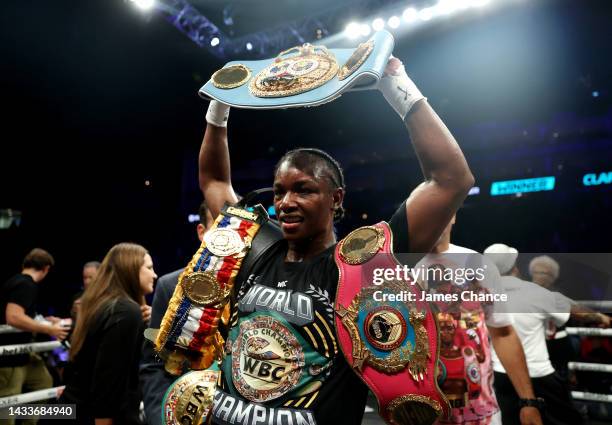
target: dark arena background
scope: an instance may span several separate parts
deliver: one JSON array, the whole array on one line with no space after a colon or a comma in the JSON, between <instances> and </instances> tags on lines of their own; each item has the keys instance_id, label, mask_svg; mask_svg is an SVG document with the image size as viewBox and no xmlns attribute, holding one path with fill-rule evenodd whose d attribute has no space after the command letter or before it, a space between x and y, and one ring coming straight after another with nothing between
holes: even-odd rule
<instances>
[{"instance_id":1,"label":"dark arena background","mask_svg":"<svg viewBox=\"0 0 612 425\"><path fill-rule=\"evenodd\" d=\"M394 53L457 139L477 181L458 214L452 242L481 251L492 243L503 242L525 253L612 253L612 1L600 0L482 0L465 9L417 16L413 23L403 11L408 7L420 9L433 5L433 1L354 0L265 1L259 0L164 0L148 11L127 0L64 0L56 1L4 0L0 9L1 116L0 185L0 278L4 281L19 270L23 256L33 247L42 247L54 255L57 264L40 288L39 311L67 316L74 294L80 289L82 264L101 259L112 245L125 240L140 243L151 252L158 276L186 265L198 246L193 218L202 199L197 176L197 157L205 126L206 103L196 93L215 71L231 60L273 58L279 51L306 42L353 47L367 38L350 30L363 31L377 16L396 39ZM272 185L272 169L285 150L301 146L319 147L331 153L343 166L347 179L346 218L337 228L341 237L357 226L387 219L423 177L404 128L378 91L346 93L338 100L315 108L265 111L231 109L229 133L234 188L241 193ZM553 190L495 194L494 182L537 178L555 179ZM560 284L578 299L594 299L591 289L562 275ZM609 420L612 403L592 404L583 409L600 409L600 420ZM260 201L269 208L272 198L266 194Z\"/></svg>"}]
</instances>

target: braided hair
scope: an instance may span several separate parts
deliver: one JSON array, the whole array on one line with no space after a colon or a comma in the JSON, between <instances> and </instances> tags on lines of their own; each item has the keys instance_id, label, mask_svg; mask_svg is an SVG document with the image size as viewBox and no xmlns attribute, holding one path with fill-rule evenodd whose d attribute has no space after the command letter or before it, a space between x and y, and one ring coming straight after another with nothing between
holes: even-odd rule
<instances>
[{"instance_id":1,"label":"braided hair","mask_svg":"<svg viewBox=\"0 0 612 425\"><path fill-rule=\"evenodd\" d=\"M311 175L316 178L326 178L332 189L340 188L345 190L345 184L343 171L339 163L330 155L322 150L314 148L299 148L288 151L278 162L275 168L275 176L281 165L286 162L294 167ZM334 211L333 219L336 222L343 219L345 210L341 204Z\"/></svg>"}]
</instances>

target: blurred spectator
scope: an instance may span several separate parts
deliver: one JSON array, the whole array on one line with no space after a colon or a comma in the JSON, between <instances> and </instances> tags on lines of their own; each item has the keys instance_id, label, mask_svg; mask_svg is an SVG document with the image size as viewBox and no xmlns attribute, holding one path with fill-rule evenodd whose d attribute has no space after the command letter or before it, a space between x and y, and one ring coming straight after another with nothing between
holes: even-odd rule
<instances>
[{"instance_id":1,"label":"blurred spectator","mask_svg":"<svg viewBox=\"0 0 612 425\"><path fill-rule=\"evenodd\" d=\"M101 263L97 261L91 261L86 263L83 267L83 285L84 291L88 287L91 282L95 279L96 275Z\"/></svg>"},{"instance_id":2,"label":"blurred spectator","mask_svg":"<svg viewBox=\"0 0 612 425\"><path fill-rule=\"evenodd\" d=\"M77 424L139 424L139 414L140 394L138 382L138 366L144 328L140 306L145 295L152 293L156 277L151 257L142 245L122 243L112 247L104 259L93 282L85 290L72 341L70 360L65 372L66 387L60 399L61 403L77 403Z\"/></svg>"},{"instance_id":3,"label":"blurred spectator","mask_svg":"<svg viewBox=\"0 0 612 425\"><path fill-rule=\"evenodd\" d=\"M513 317L514 327L520 339L526 357L529 373L536 396L545 399L546 407L543 411L543 423L553 425L561 424L576 425L583 423L582 417L574 407L565 381L557 374L549 359L545 334L547 323L552 320L557 326L563 325L570 319L571 303L568 298L557 292L552 292L545 288L534 283L519 279L519 273L516 263L519 251L504 244L493 244L483 251L496 265L501 275L501 285L504 293L508 295L507 308ZM507 425L520 424L519 415L519 398L513 388L505 368L501 363L495 353L493 353L493 362L495 374L495 390L502 413L502 424Z\"/></svg>"},{"instance_id":4,"label":"blurred spectator","mask_svg":"<svg viewBox=\"0 0 612 425\"><path fill-rule=\"evenodd\" d=\"M169 386L176 380L176 376L171 375L165 371L164 364L155 353L153 345L150 341L145 341L140 369L140 378L143 390L143 398L146 418L149 425L161 424L161 415L162 399ZM155 290L150 328L158 329L168 306L169 301L178 283L178 278L183 269L180 269L160 277ZM214 221L204 200L199 207L200 222L196 228L198 238L201 242L205 233L212 225Z\"/></svg>"},{"instance_id":5,"label":"blurred spectator","mask_svg":"<svg viewBox=\"0 0 612 425\"><path fill-rule=\"evenodd\" d=\"M95 279L98 270L100 266L100 262L96 261L89 261L83 267L83 290L79 292L75 295L71 311L71 315L75 322L81 303L81 297L91 282ZM148 306L144 297L141 301L141 312L143 320L147 326L151 316L151 306Z\"/></svg>"},{"instance_id":6,"label":"blurred spectator","mask_svg":"<svg viewBox=\"0 0 612 425\"><path fill-rule=\"evenodd\" d=\"M564 379L568 379L568 374L567 363L573 361L578 361L578 356L577 349L571 341L565 329L565 325L559 326L554 323L549 321L547 325L547 346L551 361L554 367ZM558 262L551 257L546 255L533 257L529 264L529 272L533 282L549 290L554 290L555 285L560 273L560 267ZM597 325L601 327L610 327L610 317L587 308L568 298L568 300L571 304L571 322L591 324Z\"/></svg>"},{"instance_id":7,"label":"blurred spectator","mask_svg":"<svg viewBox=\"0 0 612 425\"><path fill-rule=\"evenodd\" d=\"M84 291L94 279L100 266L100 262L96 261L88 261L83 267L82 275L83 281L83 290L78 292L74 297L74 299L71 310L71 314L73 318L76 318L81 301L81 297Z\"/></svg>"},{"instance_id":8,"label":"blurred spectator","mask_svg":"<svg viewBox=\"0 0 612 425\"><path fill-rule=\"evenodd\" d=\"M533 282L547 289L551 289L558 278L560 269L559 264L554 259L546 255L534 257L529 264L529 273Z\"/></svg>"},{"instance_id":9,"label":"blurred spectator","mask_svg":"<svg viewBox=\"0 0 612 425\"><path fill-rule=\"evenodd\" d=\"M14 276L0 286L0 324L7 324L19 329L24 332L0 334L0 345L21 344L33 342L33 333L43 333L62 340L67 336L68 328L63 325L63 320L55 317L47 317L48 322L33 320L36 315L37 286L47 275L50 269L54 264L54 258L46 251L36 247L25 256L23 264L22 272ZM52 378L41 357L35 353L6 356L0 356L0 397L19 394L26 392L44 389L52 387ZM31 420L23 423L36 423L37 421ZM8 419L6 423L13 424L13 420Z\"/></svg>"}]
</instances>

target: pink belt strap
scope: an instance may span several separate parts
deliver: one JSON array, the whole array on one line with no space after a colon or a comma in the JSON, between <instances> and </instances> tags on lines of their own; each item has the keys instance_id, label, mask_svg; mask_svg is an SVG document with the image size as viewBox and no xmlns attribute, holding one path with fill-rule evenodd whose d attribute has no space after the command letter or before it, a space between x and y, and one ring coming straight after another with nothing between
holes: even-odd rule
<instances>
[{"instance_id":1,"label":"pink belt strap","mask_svg":"<svg viewBox=\"0 0 612 425\"><path fill-rule=\"evenodd\" d=\"M384 279L384 270L395 269L398 264L391 251L391 232L387 223L382 222L372 226L361 227L352 232L336 246L335 259L340 275L335 304L335 325L341 349L348 363L377 397L380 415L389 424L431 425L438 417L448 417L449 409L448 402L437 385L438 339L437 324L429 304L420 300L422 290L408 279Z\"/></svg>"}]
</instances>

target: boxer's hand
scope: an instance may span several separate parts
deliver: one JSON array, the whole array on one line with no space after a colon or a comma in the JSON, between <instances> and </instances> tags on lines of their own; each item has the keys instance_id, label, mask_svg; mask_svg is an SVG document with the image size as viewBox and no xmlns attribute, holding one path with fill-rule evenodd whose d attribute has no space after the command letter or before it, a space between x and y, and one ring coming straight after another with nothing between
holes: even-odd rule
<instances>
[{"instance_id":1,"label":"boxer's hand","mask_svg":"<svg viewBox=\"0 0 612 425\"><path fill-rule=\"evenodd\" d=\"M398 58L391 56L385 69L384 74L379 82L378 87L387 101L403 120L414 104L420 100L426 99L419 90L406 73L403 63Z\"/></svg>"},{"instance_id":2,"label":"boxer's hand","mask_svg":"<svg viewBox=\"0 0 612 425\"><path fill-rule=\"evenodd\" d=\"M384 73L385 76L399 76L403 73L407 77L404 66L401 60L391 55L387 63Z\"/></svg>"},{"instance_id":3,"label":"boxer's hand","mask_svg":"<svg viewBox=\"0 0 612 425\"><path fill-rule=\"evenodd\" d=\"M209 105L206 115L206 120L208 123L217 127L227 127L227 123L229 115L230 106L222 103L215 100L212 100Z\"/></svg>"},{"instance_id":4,"label":"boxer's hand","mask_svg":"<svg viewBox=\"0 0 612 425\"><path fill-rule=\"evenodd\" d=\"M521 425L541 425L543 424L539 410L535 407L526 406L526 407L521 408L520 413L520 421Z\"/></svg>"}]
</instances>

